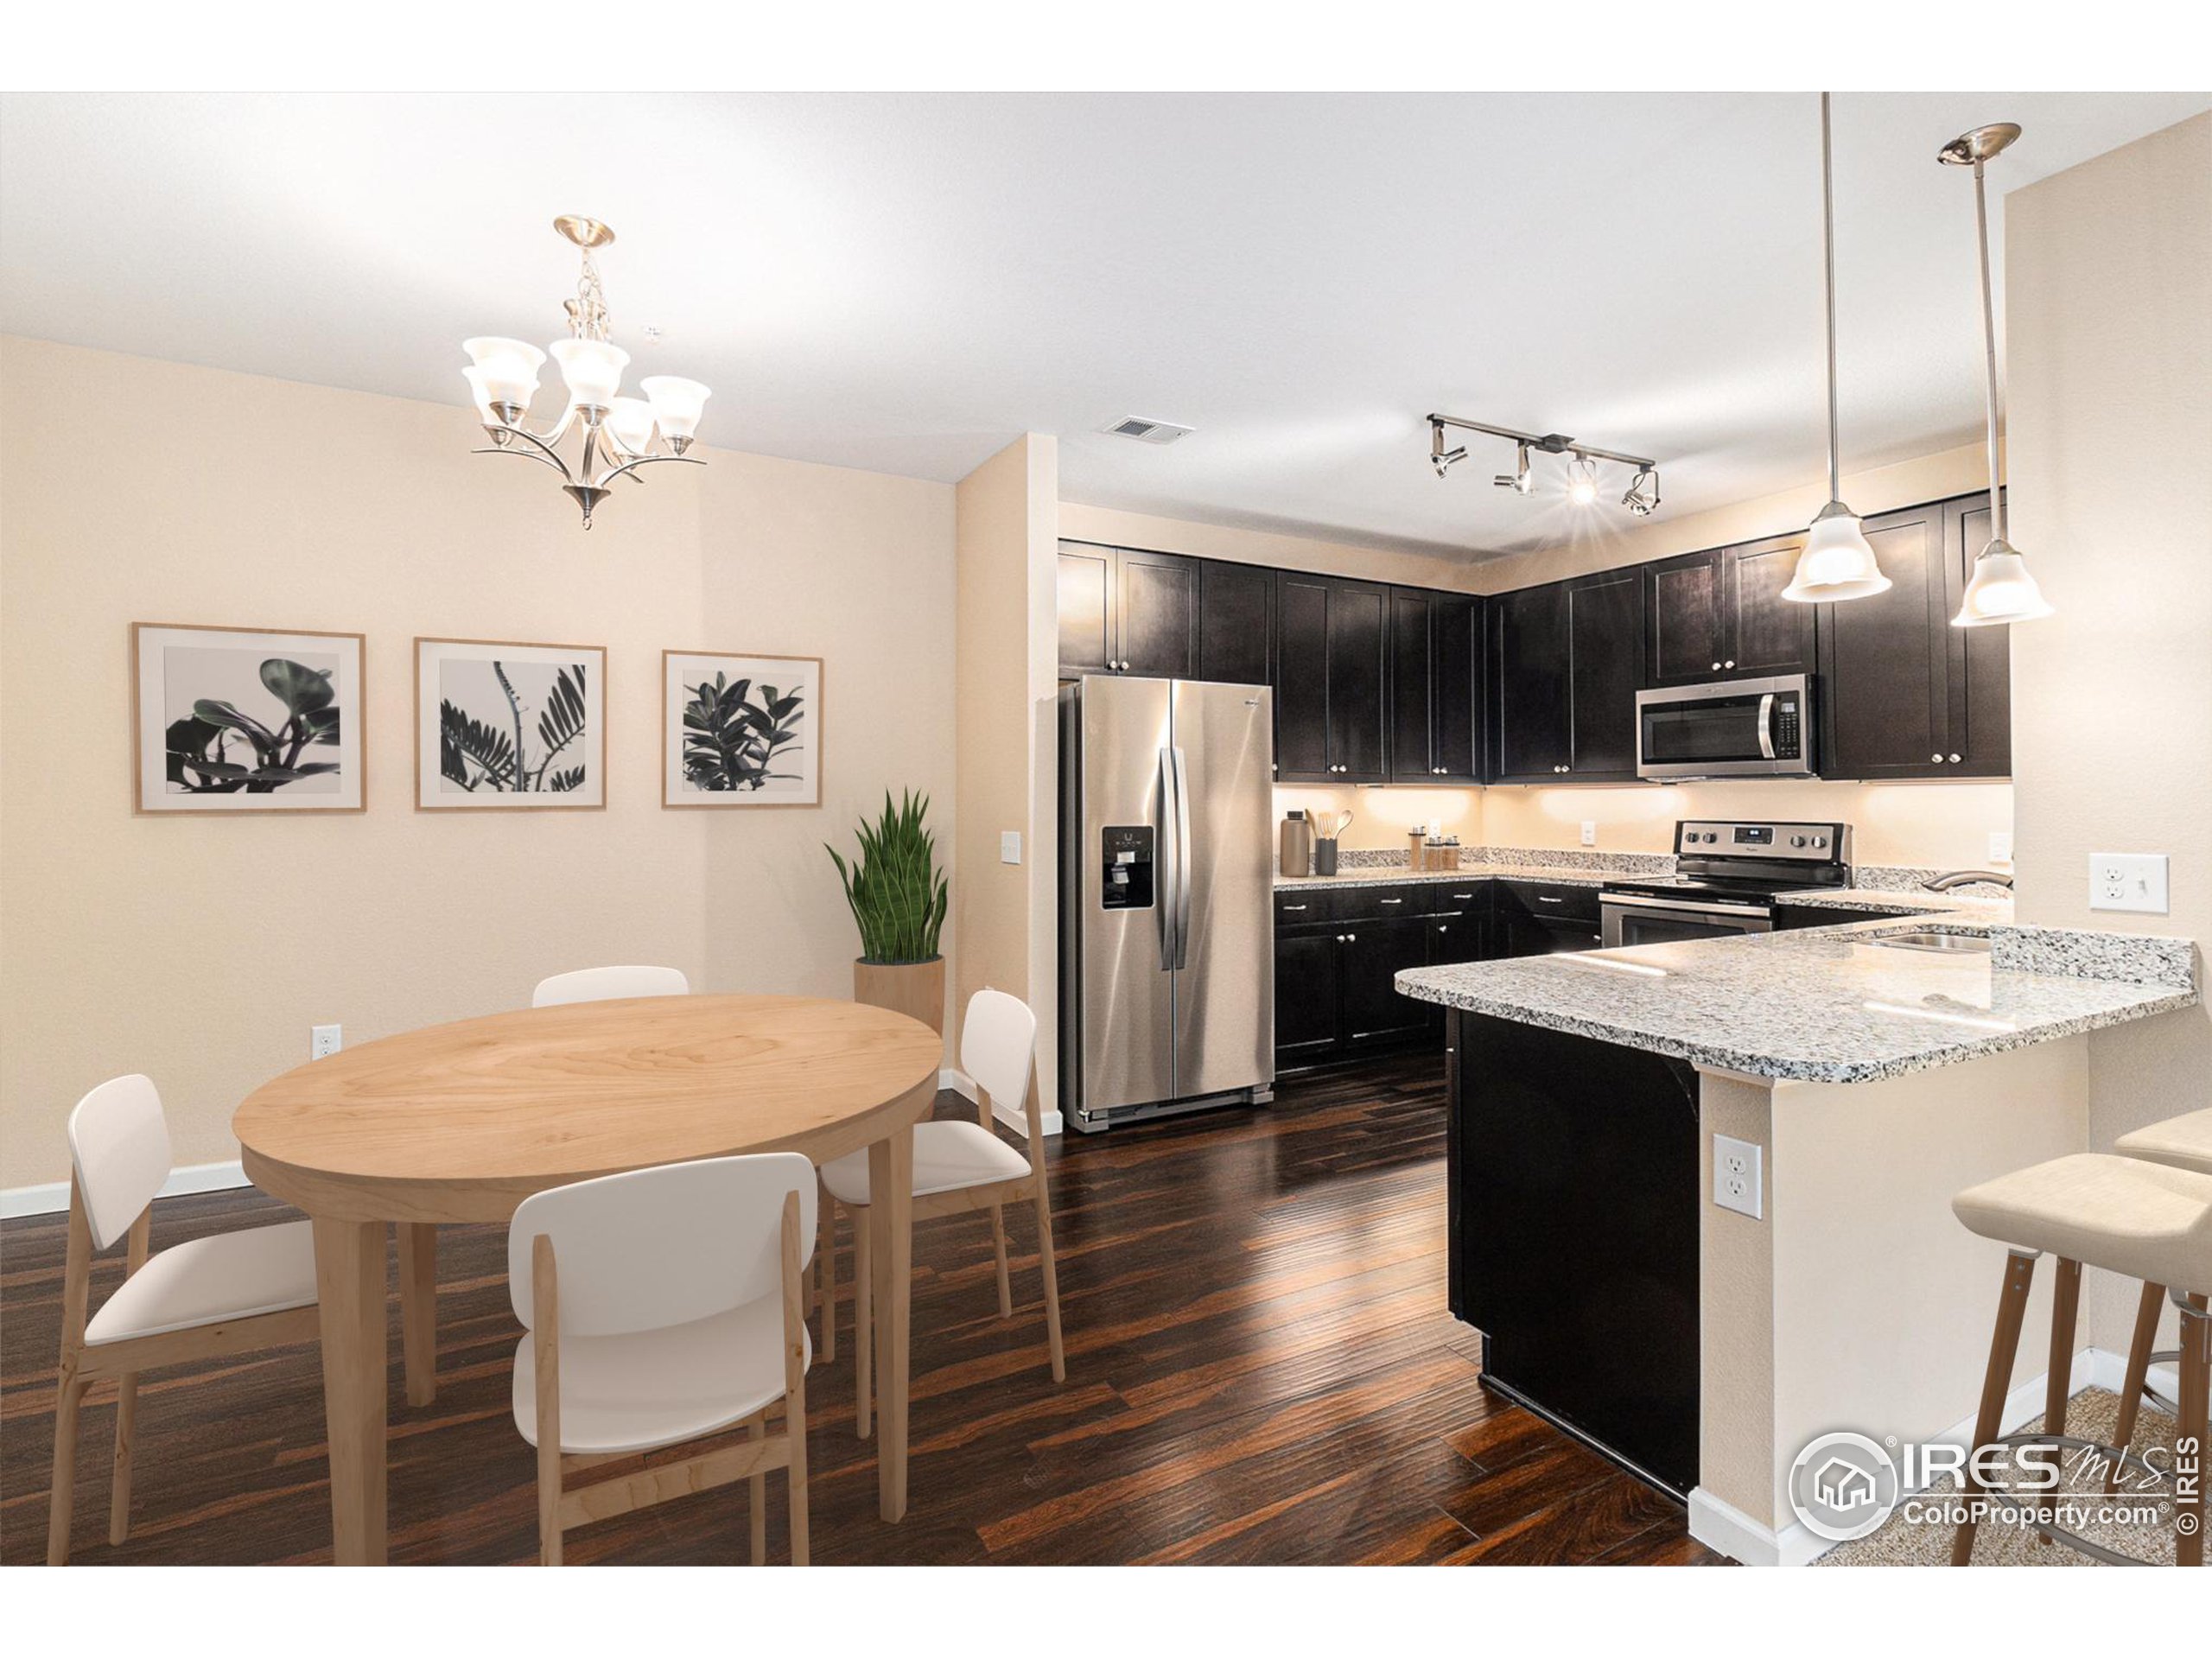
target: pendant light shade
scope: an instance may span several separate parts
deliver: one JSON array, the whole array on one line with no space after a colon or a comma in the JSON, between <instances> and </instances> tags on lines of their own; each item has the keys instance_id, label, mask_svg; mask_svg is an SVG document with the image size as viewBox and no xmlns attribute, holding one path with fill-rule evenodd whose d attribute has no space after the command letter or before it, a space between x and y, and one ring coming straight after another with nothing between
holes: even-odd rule
<instances>
[{"instance_id":1,"label":"pendant light shade","mask_svg":"<svg viewBox=\"0 0 2212 1659\"><path fill-rule=\"evenodd\" d=\"M1992 541L1978 556L1953 625L1961 627L1988 626L2040 619L2054 614L2022 556L2003 541Z\"/></svg>"},{"instance_id":2,"label":"pendant light shade","mask_svg":"<svg viewBox=\"0 0 2212 1659\"><path fill-rule=\"evenodd\" d=\"M1893 584L1880 570L1875 551L1864 534L1859 517L1840 499L1835 334L1835 299L1831 143L1828 94L1821 94L1821 125L1827 388L1829 499L1812 524L1793 579L1781 596L1785 600L1808 603L1845 601L1878 594Z\"/></svg>"},{"instance_id":3,"label":"pendant light shade","mask_svg":"<svg viewBox=\"0 0 2212 1659\"><path fill-rule=\"evenodd\" d=\"M1832 500L1815 520L1793 578L1781 596L1786 600L1808 603L1840 601L1872 596L1885 591L1893 584L1881 571L1873 548L1866 537L1859 518L1843 503Z\"/></svg>"}]
</instances>

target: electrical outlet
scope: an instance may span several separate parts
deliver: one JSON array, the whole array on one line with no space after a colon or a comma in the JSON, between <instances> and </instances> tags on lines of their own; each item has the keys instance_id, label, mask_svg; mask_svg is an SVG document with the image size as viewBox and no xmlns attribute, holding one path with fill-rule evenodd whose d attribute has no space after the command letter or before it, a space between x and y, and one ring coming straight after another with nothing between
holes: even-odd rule
<instances>
[{"instance_id":1,"label":"electrical outlet","mask_svg":"<svg viewBox=\"0 0 2212 1659\"><path fill-rule=\"evenodd\" d=\"M1580 822L1580 844L1585 847L1594 847L1597 842L1597 835L1598 826L1596 821L1586 820Z\"/></svg>"},{"instance_id":2,"label":"electrical outlet","mask_svg":"<svg viewBox=\"0 0 2212 1659\"><path fill-rule=\"evenodd\" d=\"M2000 869L2008 868L2012 863L2013 856L2013 836L2011 831L1991 831L1988 836L1988 860L1992 868Z\"/></svg>"},{"instance_id":3,"label":"electrical outlet","mask_svg":"<svg viewBox=\"0 0 2212 1659\"><path fill-rule=\"evenodd\" d=\"M1019 865L1021 861L1021 833L1017 830L1003 830L1001 836L1000 855L1002 864Z\"/></svg>"},{"instance_id":4,"label":"electrical outlet","mask_svg":"<svg viewBox=\"0 0 2212 1659\"><path fill-rule=\"evenodd\" d=\"M311 1029L311 1059L318 1059L339 1052L342 1046L341 1027L336 1024L314 1026Z\"/></svg>"},{"instance_id":5,"label":"electrical outlet","mask_svg":"<svg viewBox=\"0 0 2212 1659\"><path fill-rule=\"evenodd\" d=\"M2169 909L2168 856L2164 855L2130 855L2100 853L2090 855L2090 909L2165 914Z\"/></svg>"},{"instance_id":6,"label":"electrical outlet","mask_svg":"<svg viewBox=\"0 0 2212 1659\"><path fill-rule=\"evenodd\" d=\"M1717 1134L1713 1137L1713 1200L1717 1205L1758 1220L1763 1217L1763 1147L1754 1143Z\"/></svg>"}]
</instances>

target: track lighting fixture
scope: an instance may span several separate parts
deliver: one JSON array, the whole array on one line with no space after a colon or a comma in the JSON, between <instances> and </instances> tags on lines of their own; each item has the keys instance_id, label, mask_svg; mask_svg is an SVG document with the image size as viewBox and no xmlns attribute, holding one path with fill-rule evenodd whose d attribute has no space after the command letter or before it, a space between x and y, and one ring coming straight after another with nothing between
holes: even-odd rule
<instances>
[{"instance_id":1,"label":"track lighting fixture","mask_svg":"<svg viewBox=\"0 0 2212 1659\"><path fill-rule=\"evenodd\" d=\"M1457 429L1509 440L1516 444L1516 464L1512 473L1495 474L1494 484L1527 497L1535 493L1531 454L1536 451L1568 457L1568 495L1578 505L1593 505L1599 495L1597 461L1611 461L1636 469L1628 493L1621 498L1622 504L1638 516L1647 516L1660 505L1656 461L1584 444L1560 433L1538 435L1433 412L1427 418L1431 431L1431 461L1440 478L1468 453L1465 445L1446 450L1444 438L1447 429Z\"/></svg>"}]
</instances>

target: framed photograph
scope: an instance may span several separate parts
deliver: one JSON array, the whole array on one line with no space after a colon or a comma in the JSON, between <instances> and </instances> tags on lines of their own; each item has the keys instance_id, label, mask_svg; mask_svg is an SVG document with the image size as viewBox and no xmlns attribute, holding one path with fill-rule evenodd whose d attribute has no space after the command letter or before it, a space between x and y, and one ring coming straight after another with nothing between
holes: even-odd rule
<instances>
[{"instance_id":1,"label":"framed photograph","mask_svg":"<svg viewBox=\"0 0 2212 1659\"><path fill-rule=\"evenodd\" d=\"M416 640L416 804L419 810L590 810L605 806L605 652L603 647L420 638Z\"/></svg>"},{"instance_id":2,"label":"framed photograph","mask_svg":"<svg viewBox=\"0 0 2212 1659\"><path fill-rule=\"evenodd\" d=\"M366 800L362 734L364 636L355 633L136 623L131 627L132 695L135 724L136 810L141 813L359 811Z\"/></svg>"},{"instance_id":3,"label":"framed photograph","mask_svg":"<svg viewBox=\"0 0 2212 1659\"><path fill-rule=\"evenodd\" d=\"M823 663L819 658L664 651L664 806L817 806L821 804Z\"/></svg>"}]
</instances>

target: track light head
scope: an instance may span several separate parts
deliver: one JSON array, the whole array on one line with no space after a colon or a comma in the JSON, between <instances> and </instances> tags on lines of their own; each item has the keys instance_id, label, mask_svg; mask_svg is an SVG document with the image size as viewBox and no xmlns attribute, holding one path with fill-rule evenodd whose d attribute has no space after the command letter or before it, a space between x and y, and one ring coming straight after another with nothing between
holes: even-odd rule
<instances>
[{"instance_id":1,"label":"track light head","mask_svg":"<svg viewBox=\"0 0 2212 1659\"><path fill-rule=\"evenodd\" d=\"M1527 442L1517 444L1516 469L1513 474L1496 475L1494 481L1497 486L1513 489L1516 493L1526 496L1533 491L1533 480L1530 466L1530 447Z\"/></svg>"},{"instance_id":2,"label":"track light head","mask_svg":"<svg viewBox=\"0 0 2212 1659\"><path fill-rule=\"evenodd\" d=\"M1570 464L1570 476L1569 498L1577 505L1590 505L1597 499L1598 489L1595 464L1586 456L1578 456Z\"/></svg>"},{"instance_id":3,"label":"track light head","mask_svg":"<svg viewBox=\"0 0 2212 1659\"><path fill-rule=\"evenodd\" d=\"M1621 499L1621 504L1637 517L1649 516L1660 504L1661 499L1656 467L1639 468L1632 480L1629 489Z\"/></svg>"},{"instance_id":4,"label":"track light head","mask_svg":"<svg viewBox=\"0 0 2212 1659\"><path fill-rule=\"evenodd\" d=\"M1440 478L1446 476L1450 469L1454 464L1465 458L1467 452L1465 446L1459 446L1449 451L1433 454L1432 461L1437 475Z\"/></svg>"}]
</instances>

